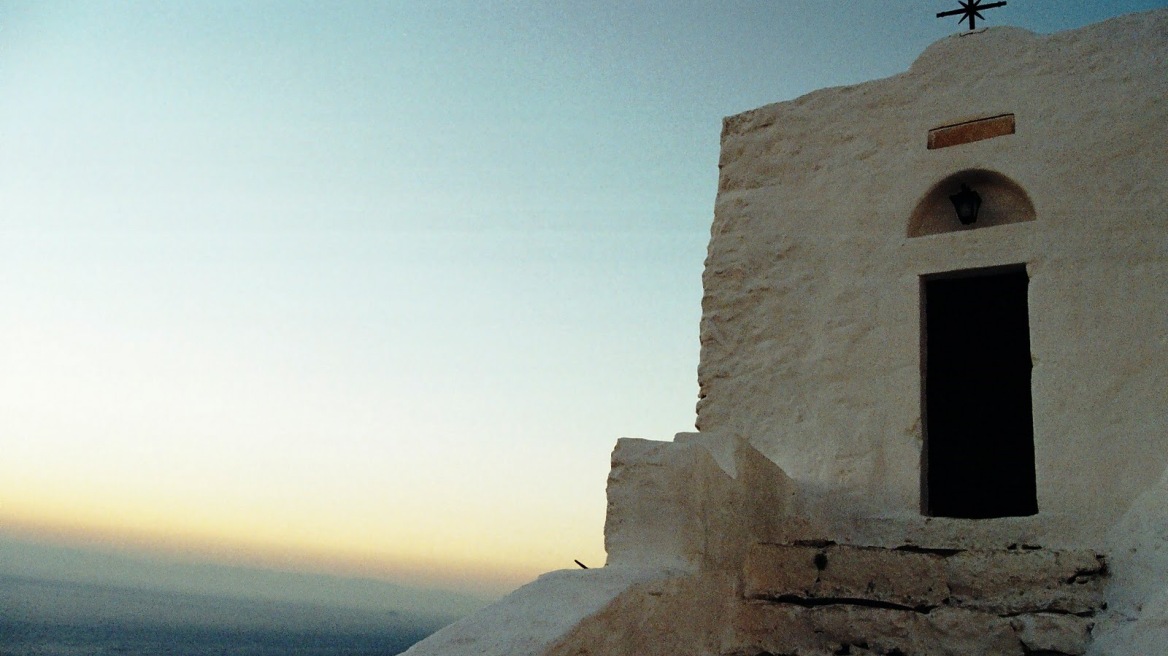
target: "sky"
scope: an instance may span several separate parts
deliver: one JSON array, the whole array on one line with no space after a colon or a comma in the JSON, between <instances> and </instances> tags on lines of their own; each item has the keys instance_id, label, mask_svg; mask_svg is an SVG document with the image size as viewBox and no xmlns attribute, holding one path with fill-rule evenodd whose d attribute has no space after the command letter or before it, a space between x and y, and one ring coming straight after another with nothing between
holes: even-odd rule
<instances>
[{"instance_id":1,"label":"sky","mask_svg":"<svg viewBox=\"0 0 1168 656\"><path fill-rule=\"evenodd\" d=\"M604 489L611 449L620 436L664 440L693 429L702 269L715 195L721 118L814 90L902 73L928 44L960 30L955 19L935 19L957 1L481 2L0 2L0 554L0 573L18 574L39 562L38 575L89 580L109 562L155 562L158 581L192 579L191 563L366 579L494 598L548 570L603 563ZM1012 25L1047 33L1168 4L1168 0L1014 0L984 13L986 26Z\"/></svg>"}]
</instances>

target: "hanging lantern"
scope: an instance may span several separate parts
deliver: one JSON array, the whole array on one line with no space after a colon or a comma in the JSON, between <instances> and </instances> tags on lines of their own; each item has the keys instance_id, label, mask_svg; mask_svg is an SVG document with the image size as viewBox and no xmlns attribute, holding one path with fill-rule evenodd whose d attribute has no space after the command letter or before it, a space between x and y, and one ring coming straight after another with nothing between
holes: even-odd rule
<instances>
[{"instance_id":1,"label":"hanging lantern","mask_svg":"<svg viewBox=\"0 0 1168 656\"><path fill-rule=\"evenodd\" d=\"M953 204L959 221L964 225L972 225L977 219L979 209L982 201L980 195L963 183L959 192L949 196L950 199Z\"/></svg>"}]
</instances>

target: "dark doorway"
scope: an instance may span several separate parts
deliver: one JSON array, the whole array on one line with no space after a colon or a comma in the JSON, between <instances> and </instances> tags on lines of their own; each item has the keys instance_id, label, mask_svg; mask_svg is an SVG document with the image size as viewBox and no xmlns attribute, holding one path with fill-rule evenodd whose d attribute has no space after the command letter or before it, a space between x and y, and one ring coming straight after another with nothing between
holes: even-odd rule
<instances>
[{"instance_id":1,"label":"dark doorway","mask_svg":"<svg viewBox=\"0 0 1168 656\"><path fill-rule=\"evenodd\" d=\"M923 281L925 388L925 442L923 460L923 509L927 515L962 518L986 518L1037 514L1031 394L1031 373L1027 297L1028 276L1023 268L1015 267L930 278Z\"/></svg>"}]
</instances>

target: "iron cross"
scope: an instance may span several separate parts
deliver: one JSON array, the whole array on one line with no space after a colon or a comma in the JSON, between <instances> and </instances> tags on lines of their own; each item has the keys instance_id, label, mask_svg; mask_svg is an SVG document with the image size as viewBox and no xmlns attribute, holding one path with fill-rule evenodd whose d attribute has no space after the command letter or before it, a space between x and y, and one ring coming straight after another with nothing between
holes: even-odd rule
<instances>
[{"instance_id":1,"label":"iron cross","mask_svg":"<svg viewBox=\"0 0 1168 656\"><path fill-rule=\"evenodd\" d=\"M1007 5L1007 1L994 2L983 5L981 4L982 0L958 0L962 8L938 13L935 17L940 18L961 14L963 18L959 19L959 24L968 19L969 23L969 28L972 32L976 27L976 19L980 19L985 20L983 16L979 13L979 9L990 9Z\"/></svg>"}]
</instances>

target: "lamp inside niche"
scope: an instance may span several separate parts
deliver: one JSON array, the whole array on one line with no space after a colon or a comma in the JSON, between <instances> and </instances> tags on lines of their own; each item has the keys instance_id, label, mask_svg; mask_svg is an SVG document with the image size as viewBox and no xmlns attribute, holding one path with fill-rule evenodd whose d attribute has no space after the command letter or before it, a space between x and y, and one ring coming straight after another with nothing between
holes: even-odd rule
<instances>
[{"instance_id":1,"label":"lamp inside niche","mask_svg":"<svg viewBox=\"0 0 1168 656\"><path fill-rule=\"evenodd\" d=\"M972 225L977 219L979 209L982 201L980 195L965 184L961 184L960 190L955 194L948 196L953 204L959 221L964 225Z\"/></svg>"}]
</instances>

